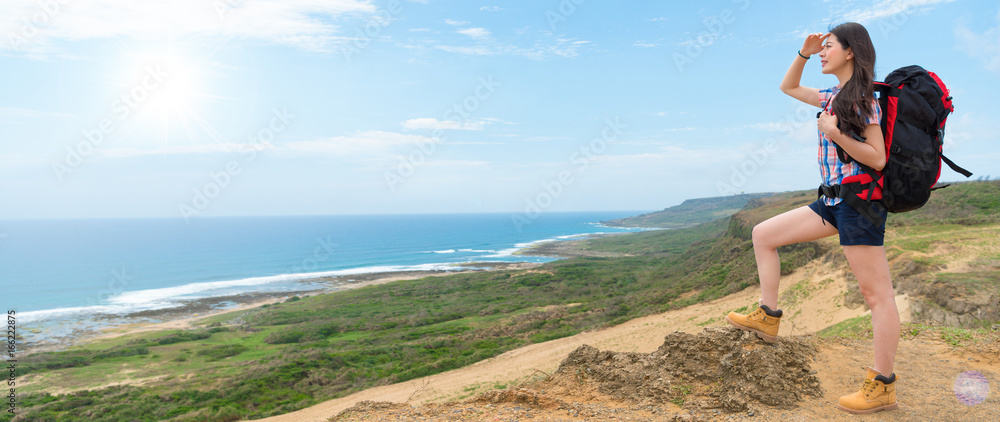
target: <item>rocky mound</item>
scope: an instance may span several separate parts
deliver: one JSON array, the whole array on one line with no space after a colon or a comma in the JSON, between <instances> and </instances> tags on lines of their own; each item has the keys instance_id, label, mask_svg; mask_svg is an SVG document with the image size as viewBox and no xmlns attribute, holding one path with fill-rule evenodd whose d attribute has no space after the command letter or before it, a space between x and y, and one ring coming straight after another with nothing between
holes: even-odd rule
<instances>
[{"instance_id":1,"label":"rocky mound","mask_svg":"<svg viewBox=\"0 0 1000 422\"><path fill-rule=\"evenodd\" d=\"M538 371L535 377L505 389L487 392L469 400L415 405L408 403L360 402L329 420L339 422L386 421L411 422L503 421L680 422L717 421L857 420L857 416L850 415L834 407L840 395L856 391L860 380L859 362L870 360L870 338L817 339L810 337L782 337L772 346L732 328L709 328L696 335L673 333L667 336L662 347L651 353L615 353L584 346L572 353L552 375ZM987 378L988 386L1000 383L999 331L967 331L960 340L953 329L913 326L901 340L896 365L906 388L899 410L880 413L876 419L890 421L933 420L980 420L995 420L1000 408L1000 401L989 395L978 405L942 399L959 393L955 378L974 371ZM331 413L322 413L322 419L286 418L290 421L326 420ZM822 378L826 392L821 397L818 378ZM808 367L815 364L817 374Z\"/></svg>"},{"instance_id":2,"label":"rocky mound","mask_svg":"<svg viewBox=\"0 0 1000 422\"><path fill-rule=\"evenodd\" d=\"M578 389L595 388L600 393L642 405L650 405L671 402L686 407L694 406L703 409L723 409L728 412L745 411L759 404L782 408L791 408L806 395L821 397L822 393L819 380L809 365L817 350L805 341L793 338L781 338L774 344L764 343L753 334L727 327L723 328L708 328L696 335L680 332L668 334L663 344L653 353L622 353L600 350L587 345L579 347L565 359L551 379L543 383Z\"/></svg>"},{"instance_id":3,"label":"rocky mound","mask_svg":"<svg viewBox=\"0 0 1000 422\"><path fill-rule=\"evenodd\" d=\"M676 331L666 336L663 344L653 353L639 353L604 351L585 345L572 352L552 375L525 385L484 393L471 400L413 407L408 404L365 401L341 412L334 420L339 422L369 420L373 415L399 421L518 420L553 417L602 421L633 420L652 420L691 421L711 419L723 412L745 412L749 417L768 408L791 409L805 396L822 397L820 382L809 364L817 353L815 346L800 338L780 338L775 344L767 344L752 334L727 327L706 329L696 335Z\"/></svg>"}]
</instances>

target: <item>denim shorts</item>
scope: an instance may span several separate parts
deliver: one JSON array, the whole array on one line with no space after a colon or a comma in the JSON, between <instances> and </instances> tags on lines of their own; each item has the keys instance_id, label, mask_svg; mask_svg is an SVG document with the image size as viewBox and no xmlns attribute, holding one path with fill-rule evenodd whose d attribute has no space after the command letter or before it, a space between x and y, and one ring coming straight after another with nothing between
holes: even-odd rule
<instances>
[{"instance_id":1,"label":"denim shorts","mask_svg":"<svg viewBox=\"0 0 1000 422\"><path fill-rule=\"evenodd\" d=\"M887 212L884 206L878 201L873 201L871 205L873 210L883 218L883 223L877 226L861 215L843 200L835 206L828 206L821 200L817 200L808 206L825 221L834 226L838 231L841 245L847 246L860 245L883 246L884 241L885 223L884 223Z\"/></svg>"}]
</instances>

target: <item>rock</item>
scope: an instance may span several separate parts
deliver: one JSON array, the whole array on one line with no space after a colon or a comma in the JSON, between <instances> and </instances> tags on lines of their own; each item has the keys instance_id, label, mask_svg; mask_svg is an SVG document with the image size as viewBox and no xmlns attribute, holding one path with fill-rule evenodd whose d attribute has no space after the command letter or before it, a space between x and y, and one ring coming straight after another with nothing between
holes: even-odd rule
<instances>
[{"instance_id":1,"label":"rock","mask_svg":"<svg viewBox=\"0 0 1000 422\"><path fill-rule=\"evenodd\" d=\"M749 404L759 403L782 408L793 408L803 395L822 397L819 380L809 365L815 352L813 346L800 339L781 338L772 345L763 342L754 335L729 327L712 327L696 335L679 332L668 334L659 349L651 353L601 351L591 346L581 346L564 360L553 377L571 382L592 384L600 392L620 399L637 401L641 404L675 403L705 409L722 409L728 412L747 411Z\"/></svg>"}]
</instances>

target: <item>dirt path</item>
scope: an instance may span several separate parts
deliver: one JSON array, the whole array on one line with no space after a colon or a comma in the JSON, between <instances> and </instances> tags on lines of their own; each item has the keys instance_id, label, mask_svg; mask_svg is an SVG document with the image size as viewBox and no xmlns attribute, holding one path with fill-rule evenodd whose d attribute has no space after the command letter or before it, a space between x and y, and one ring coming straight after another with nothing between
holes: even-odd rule
<instances>
[{"instance_id":1,"label":"dirt path","mask_svg":"<svg viewBox=\"0 0 1000 422\"><path fill-rule=\"evenodd\" d=\"M927 421L981 421L1000 420L1000 397L997 393L1000 386L1000 356L992 353L957 352L938 337L921 336L914 339L901 341L896 361L895 371L898 376L897 397L900 407L897 411L884 412L866 417L861 420L900 421L922 420ZM821 348L821 354L814 367L823 383L824 393L823 398L804 401L799 408L788 414L796 417L785 420L855 420L859 419L834 408L838 398L859 389L863 371L857 363L872 360L871 346L867 341L850 340L824 344ZM985 401L976 405L965 405L957 399L954 385L957 377L967 371L976 371L984 375L989 382L991 391Z\"/></svg>"},{"instance_id":2,"label":"dirt path","mask_svg":"<svg viewBox=\"0 0 1000 422\"><path fill-rule=\"evenodd\" d=\"M636 319L608 329L586 333L520 348L470 366L416 380L369 389L340 399L331 400L293 413L262 419L269 422L322 422L361 401L384 401L417 405L459 400L502 386L515 386L532 379L540 371L551 374L563 359L579 346L586 344L605 350L626 351L649 353L661 345L665 335L673 331L700 332L705 327L720 327L725 325L723 318L728 312L758 302L759 288L753 287L723 298L656 315ZM850 309L843 306L843 296L848 289L843 266L814 262L781 279L783 309L789 317L783 321L779 335L784 336L812 333L847 319L866 314L863 308ZM852 387L827 387L831 395L857 388L860 366L868 363L872 357L858 357L845 363L849 368L839 370L850 376ZM898 296L897 301L903 321L908 321L909 306L905 296ZM856 349L870 353L871 345L858 345Z\"/></svg>"},{"instance_id":3,"label":"dirt path","mask_svg":"<svg viewBox=\"0 0 1000 422\"><path fill-rule=\"evenodd\" d=\"M337 422L382 421L621 421L961 421L1000 421L1000 400L997 390L1000 385L1000 358L995 347L992 351L957 352L938 337L928 335L902 341L896 364L899 409L868 415L850 415L835 408L838 397L858 390L863 372L858 363L871 359L869 341L855 340L818 341L819 352L812 364L823 390L822 398L805 396L794 409L782 409L758 405L747 411L730 413L717 409L704 409L689 405L679 407L672 403L631 403L599 393L586 381L570 386L562 386L543 381L530 384L524 388L484 394L476 400L420 405L363 402L333 420ZM985 376L988 386L971 392L983 401L961 402L955 388L956 378L968 371L975 371Z\"/></svg>"}]
</instances>

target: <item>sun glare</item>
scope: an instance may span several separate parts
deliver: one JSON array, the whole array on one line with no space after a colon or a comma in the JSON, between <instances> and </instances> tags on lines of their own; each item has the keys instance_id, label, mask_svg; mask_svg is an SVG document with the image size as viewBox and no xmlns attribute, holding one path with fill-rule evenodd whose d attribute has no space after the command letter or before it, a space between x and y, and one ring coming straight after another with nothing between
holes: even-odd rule
<instances>
[{"instance_id":1,"label":"sun glare","mask_svg":"<svg viewBox=\"0 0 1000 422\"><path fill-rule=\"evenodd\" d=\"M175 58L168 59L155 66L162 66L155 70L161 71L162 84L155 92L151 93L148 106L145 111L152 116L161 116L185 113L197 108L200 89L197 76L198 69L183 60Z\"/></svg>"},{"instance_id":2,"label":"sun glare","mask_svg":"<svg viewBox=\"0 0 1000 422\"><path fill-rule=\"evenodd\" d=\"M193 144L216 142L218 137L208 125L202 115L205 111L205 99L210 97L206 90L203 64L171 49L163 53L144 53L130 54L123 71L121 93L113 106L117 117L124 121L131 142L140 143L150 142L161 145L184 143Z\"/></svg>"},{"instance_id":3,"label":"sun glare","mask_svg":"<svg viewBox=\"0 0 1000 422\"><path fill-rule=\"evenodd\" d=\"M136 105L137 116L165 123L172 119L180 118L197 111L202 90L199 79L200 69L191 61L176 55L148 55L137 60L135 67L137 73L142 75L135 91L145 91L146 98L142 98L141 104L137 104L141 98L134 98Z\"/></svg>"},{"instance_id":4,"label":"sun glare","mask_svg":"<svg viewBox=\"0 0 1000 422\"><path fill-rule=\"evenodd\" d=\"M107 73L114 99L111 118L122 147L140 150L177 151L217 151L220 147L230 150L251 123L257 100L255 68L246 54L224 49L225 44L197 45L191 42L154 43L147 41L138 41L134 44L123 45L123 50L109 66L112 70Z\"/></svg>"}]
</instances>

